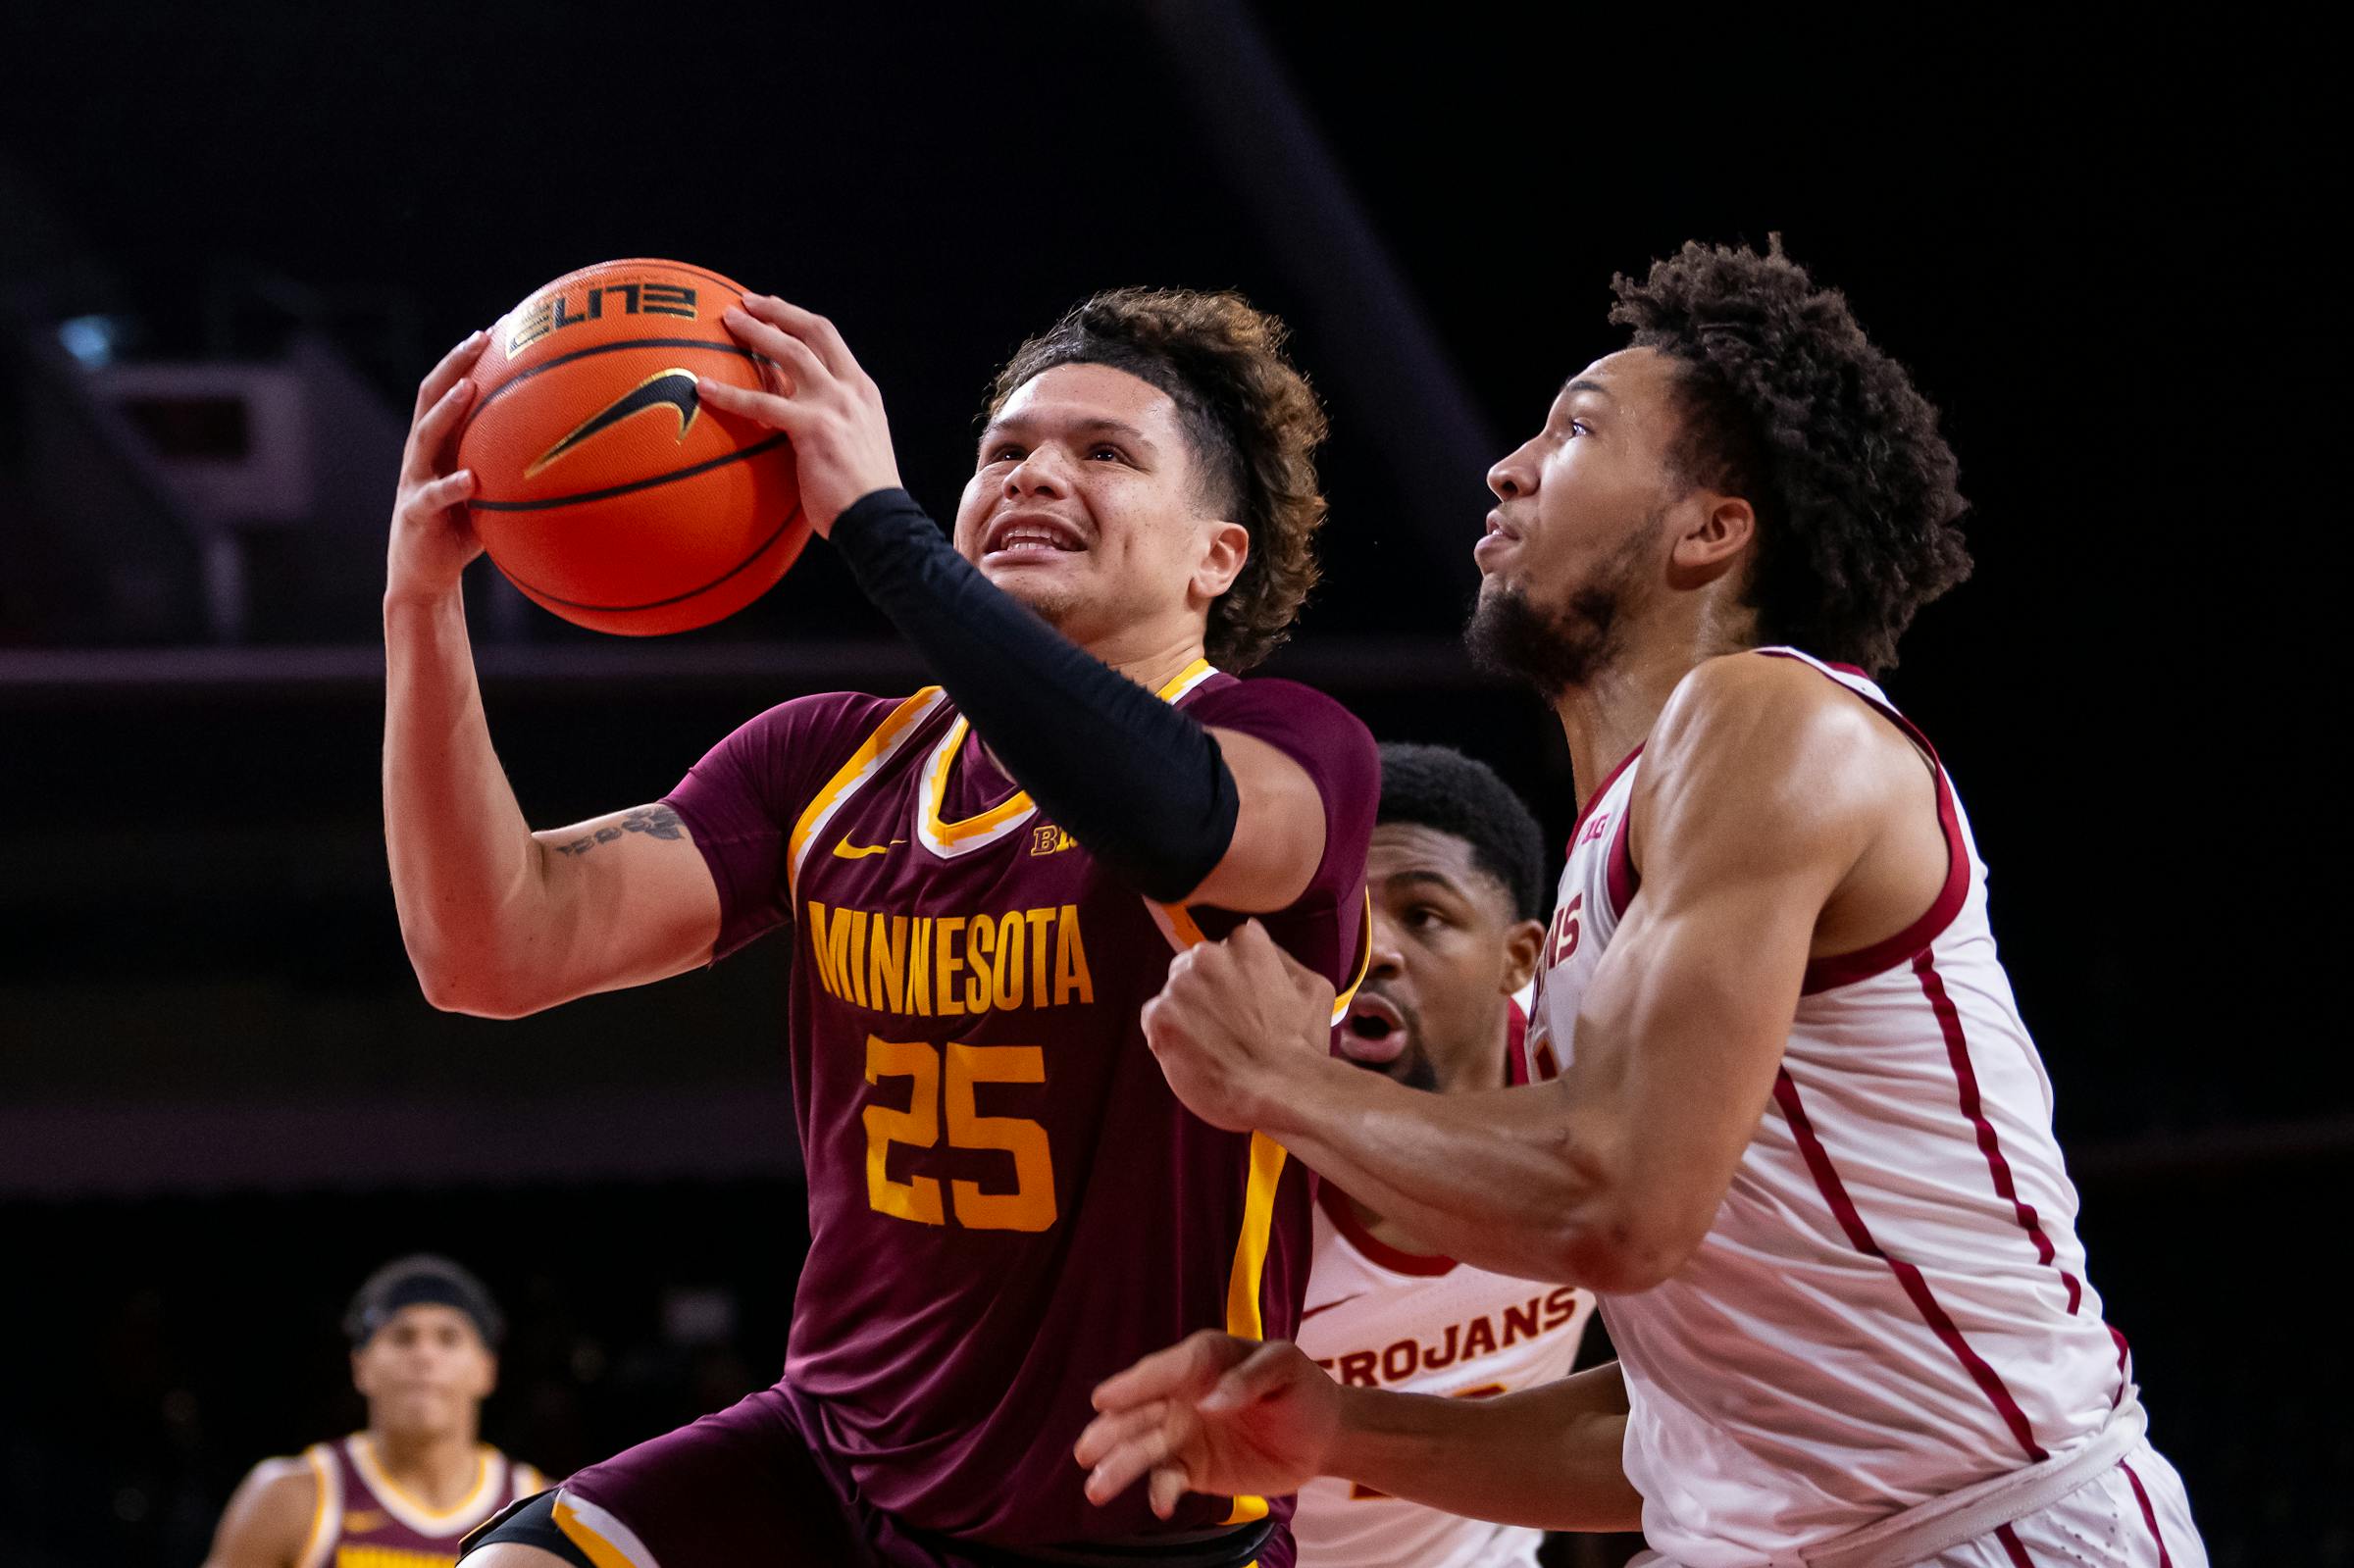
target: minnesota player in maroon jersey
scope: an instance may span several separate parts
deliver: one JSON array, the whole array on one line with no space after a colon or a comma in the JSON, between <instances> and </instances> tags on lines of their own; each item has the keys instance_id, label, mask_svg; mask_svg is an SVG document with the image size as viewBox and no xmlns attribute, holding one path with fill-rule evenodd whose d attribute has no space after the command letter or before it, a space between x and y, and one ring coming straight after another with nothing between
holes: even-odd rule
<instances>
[{"instance_id":1,"label":"minnesota player in maroon jersey","mask_svg":"<svg viewBox=\"0 0 2354 1568\"><path fill-rule=\"evenodd\" d=\"M1201 1497L1162 1521L1143 1504L1091 1509L1067 1461L1096 1381L1190 1329L1287 1334L1297 1319L1311 1225L1305 1174L1269 1139L1209 1128L1175 1100L1142 1040L1139 1010L1163 985L1172 950L1258 919L1293 955L1345 992L1361 963L1364 861L1378 784L1371 736L1330 699L1287 683L1233 679L1283 637L1315 573L1317 401L1280 354L1281 327L1234 296L1129 290L1099 296L1024 346L998 379L950 544L900 487L879 393L827 321L759 295L730 325L771 367L765 391L702 388L712 410L789 431L809 518L944 683L898 698L834 693L782 704L718 744L665 799L553 832L531 833L492 753L466 643L458 574L480 548L463 514L471 478L438 470L466 404L464 344L424 382L395 512L387 596L386 830L404 936L427 995L441 1007L506 1017L700 966L783 926L794 947L789 1052L813 1230L782 1383L726 1411L589 1469L485 1534L471 1568L729 1568L775 1562L951 1565L1029 1561L1286 1568L1288 1501Z\"/></svg>"},{"instance_id":2,"label":"minnesota player in maroon jersey","mask_svg":"<svg viewBox=\"0 0 2354 1568\"><path fill-rule=\"evenodd\" d=\"M205 1568L446 1568L456 1562L461 1539L503 1507L545 1489L539 1472L479 1442L480 1408L493 1388L503 1320L491 1296L472 1274L445 1258L418 1254L386 1263L359 1289L345 1317L354 1385L367 1400L367 1428L338 1441L315 1444L296 1457L265 1459L248 1474L224 1513Z\"/></svg>"}]
</instances>

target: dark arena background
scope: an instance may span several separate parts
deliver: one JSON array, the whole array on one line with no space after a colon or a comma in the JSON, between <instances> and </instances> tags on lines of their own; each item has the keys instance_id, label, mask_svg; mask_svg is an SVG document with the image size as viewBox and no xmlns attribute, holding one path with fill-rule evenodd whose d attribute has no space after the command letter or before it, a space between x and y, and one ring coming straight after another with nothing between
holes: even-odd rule
<instances>
[{"instance_id":1,"label":"dark arena background","mask_svg":"<svg viewBox=\"0 0 2354 1568\"><path fill-rule=\"evenodd\" d=\"M909 487L939 514L954 502L987 379L1015 342L1092 289L1124 281L1237 287L1284 316L1333 413L1325 582L1275 670L1334 691L1384 737L1451 741L1498 765L1560 836L1574 813L1564 749L1534 700L1473 675L1458 648L1490 462L1534 426L1561 378L1612 346L1607 282L1689 238L1786 240L1942 405L1974 508L1975 579L1922 615L1888 684L1947 754L1992 869L1995 925L2053 1079L2095 1281L2135 1348L2156 1442L2181 1468L2219 1565L2348 1563L2349 1353L2331 1289L2354 1169L2338 912L2347 857L2332 742L2341 724L2343 260L2328 224L2318 43L2133 20L2095 27L2029 13L1726 27L1694 14L1332 11L1224 0L1068 6L640 6L8 4L0 46L0 1564L13 1568L192 1568L244 1469L358 1422L335 1320L365 1271L401 1250L446 1250L482 1272L516 1321L486 1435L559 1474L774 1381L805 1232L781 1048L785 947L772 939L707 973L505 1024L435 1013L402 957L380 833L382 544L409 396L441 349L559 272L614 255L681 256L831 314L884 389ZM660 795L712 741L762 707L813 688L907 689L921 673L818 543L773 594L710 631L646 643L582 633L526 604L482 565L469 589L494 736L528 814L547 826ZM1560 1561L1616 1561L1611 1545L1561 1543Z\"/></svg>"}]
</instances>

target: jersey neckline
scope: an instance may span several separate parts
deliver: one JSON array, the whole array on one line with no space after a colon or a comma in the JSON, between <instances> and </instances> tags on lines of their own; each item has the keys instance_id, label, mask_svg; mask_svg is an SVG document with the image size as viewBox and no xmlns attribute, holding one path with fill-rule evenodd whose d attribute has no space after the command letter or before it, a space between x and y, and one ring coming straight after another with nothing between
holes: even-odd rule
<instances>
[{"instance_id":1,"label":"jersey neckline","mask_svg":"<svg viewBox=\"0 0 2354 1568\"><path fill-rule=\"evenodd\" d=\"M998 840L1028 820L1037 808L1028 790L1018 788L1008 797L966 818L949 822L945 815L947 790L970 724L959 711L926 762L917 796L919 839L936 854L951 857ZM1174 705L1218 671L1204 658L1197 658L1156 690L1157 697Z\"/></svg>"}]
</instances>

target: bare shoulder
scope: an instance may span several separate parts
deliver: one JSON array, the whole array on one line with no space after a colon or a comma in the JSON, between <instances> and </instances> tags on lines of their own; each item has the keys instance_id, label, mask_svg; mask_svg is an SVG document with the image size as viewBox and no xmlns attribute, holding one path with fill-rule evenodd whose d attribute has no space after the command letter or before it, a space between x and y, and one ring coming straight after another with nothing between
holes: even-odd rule
<instances>
[{"instance_id":1,"label":"bare shoulder","mask_svg":"<svg viewBox=\"0 0 2354 1568\"><path fill-rule=\"evenodd\" d=\"M320 1498L318 1481L308 1461L300 1456L267 1458L254 1467L232 1495L221 1521L204 1568L292 1568L312 1530Z\"/></svg>"},{"instance_id":2,"label":"bare shoulder","mask_svg":"<svg viewBox=\"0 0 2354 1568\"><path fill-rule=\"evenodd\" d=\"M1801 660L1750 652L1711 658L1694 668L1678 685L1663 713L1646 753L1647 767L1657 760L1652 753L1735 750L1802 761L1827 747L1843 752L1889 742L1910 749L1899 733L1851 691Z\"/></svg>"},{"instance_id":3,"label":"bare shoulder","mask_svg":"<svg viewBox=\"0 0 2354 1568\"><path fill-rule=\"evenodd\" d=\"M1710 658L1684 677L1663 712L1645 753L1645 774L1670 770L1743 774L1754 783L1766 783L1776 775L1801 777L1814 791L1861 784L1871 787L1879 771L1893 767L1919 775L1923 761L1915 745L1892 724L1851 690L1799 659L1745 653Z\"/></svg>"},{"instance_id":4,"label":"bare shoulder","mask_svg":"<svg viewBox=\"0 0 2354 1568\"><path fill-rule=\"evenodd\" d=\"M1800 660L1746 653L1714 658L1699 665L1680 683L1653 730L1637 784L1638 821L1674 820L1678 835L1731 833L1759 850L1778 841L1829 853L1859 852L1877 833L1882 817L1904 809L1926 777L1919 754L1898 730L1853 693Z\"/></svg>"}]
</instances>

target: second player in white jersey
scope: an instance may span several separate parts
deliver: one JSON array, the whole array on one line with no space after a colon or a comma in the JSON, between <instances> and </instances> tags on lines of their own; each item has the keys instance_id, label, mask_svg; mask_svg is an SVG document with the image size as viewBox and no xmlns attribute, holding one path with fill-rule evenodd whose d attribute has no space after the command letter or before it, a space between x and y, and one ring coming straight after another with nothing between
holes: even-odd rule
<instances>
[{"instance_id":1,"label":"second player in white jersey","mask_svg":"<svg viewBox=\"0 0 2354 1568\"><path fill-rule=\"evenodd\" d=\"M1805 661L1899 726L1936 771L1938 809L1950 855L1946 887L1916 925L1864 951L1810 965L1770 1101L1705 1242L1669 1280L1635 1295L1604 1297L1603 1315L1621 1358L1631 1406L1624 1458L1651 1544L1687 1568L1729 1568L1771 1561L1979 1485L2010 1486L2036 1468L2122 1469L2159 1514L2180 1499L2179 1482L2145 1443L2124 1339L2105 1323L2073 1227L2078 1202L2051 1131L2052 1091L1998 957L1986 915L1986 876L1958 798L1927 741L1867 678L1783 648L1760 654ZM1590 800L1573 833L1539 978L1529 1038L1571 1065L1581 996L1636 886L1625 827L1641 760L1639 748Z\"/></svg>"},{"instance_id":2,"label":"second player in white jersey","mask_svg":"<svg viewBox=\"0 0 2354 1568\"><path fill-rule=\"evenodd\" d=\"M1337 1039L1341 1054L1360 1069L1440 1095L1527 1084L1553 1076L1549 1058L1531 1059L1525 1048L1526 1006L1543 933L1544 836L1524 803L1486 766L1447 747L1392 743L1382 748L1382 789L1366 863L1371 934L1367 971ZM1310 1275L1297 1342L1335 1378L1350 1386L1462 1398L1489 1397L1553 1382L1569 1374L1594 1304L1592 1292L1497 1274L1433 1252L1329 1183L1319 1189ZM1303 1486L1292 1524L1302 1568L1526 1568L1543 1533L1451 1514L1335 1478Z\"/></svg>"},{"instance_id":3,"label":"second player in white jersey","mask_svg":"<svg viewBox=\"0 0 2354 1568\"><path fill-rule=\"evenodd\" d=\"M1505 1276L1437 1256L1404 1250L1370 1234L1348 1195L1328 1183L1319 1189L1311 1273L1297 1343L1343 1384L1463 1398L1488 1397L1552 1382L1569 1374L1595 1305L1591 1292ZM1301 1490L1293 1526L1303 1568L1533 1568L1543 1532L1465 1518L1395 1498L1340 1478L1314 1479ZM1509 1083L1528 1082L1515 1014Z\"/></svg>"}]
</instances>

